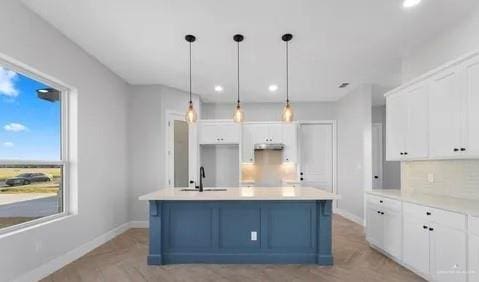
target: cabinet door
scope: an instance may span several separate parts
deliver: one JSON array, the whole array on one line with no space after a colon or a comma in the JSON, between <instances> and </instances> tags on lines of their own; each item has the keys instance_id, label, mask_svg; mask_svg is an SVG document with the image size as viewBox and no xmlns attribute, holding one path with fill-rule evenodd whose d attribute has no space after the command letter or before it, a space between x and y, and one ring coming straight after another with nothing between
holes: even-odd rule
<instances>
[{"instance_id":1,"label":"cabinet door","mask_svg":"<svg viewBox=\"0 0 479 282\"><path fill-rule=\"evenodd\" d=\"M464 88L466 99L467 128L465 140L465 143L463 147L466 151L464 153L469 156L479 156L479 86L479 58L476 58L465 64L464 69L465 79Z\"/></svg>"},{"instance_id":2,"label":"cabinet door","mask_svg":"<svg viewBox=\"0 0 479 282\"><path fill-rule=\"evenodd\" d=\"M479 236L471 235L469 237L469 246L468 250L469 266L468 270L469 276L469 281L472 282L478 282L479 280Z\"/></svg>"},{"instance_id":3,"label":"cabinet door","mask_svg":"<svg viewBox=\"0 0 479 282\"><path fill-rule=\"evenodd\" d=\"M298 149L297 146L297 124L293 123L289 123L291 124L285 124L283 125L282 134L283 134L282 139L283 144L284 142L285 147L283 151L283 161L286 162L297 162Z\"/></svg>"},{"instance_id":4,"label":"cabinet door","mask_svg":"<svg viewBox=\"0 0 479 282\"><path fill-rule=\"evenodd\" d=\"M366 237L369 242L374 245L382 249L384 248L383 241L383 216L379 212L379 207L372 204L367 205L366 233Z\"/></svg>"},{"instance_id":5,"label":"cabinet door","mask_svg":"<svg viewBox=\"0 0 479 282\"><path fill-rule=\"evenodd\" d=\"M253 140L252 138L254 144L263 143L267 142L268 139L269 141L268 130L268 125L264 124L249 124L250 130L253 136Z\"/></svg>"},{"instance_id":6,"label":"cabinet door","mask_svg":"<svg viewBox=\"0 0 479 282\"><path fill-rule=\"evenodd\" d=\"M433 231L430 231L431 237L431 273L435 281L454 282L466 282L466 235L464 231L461 231L440 225L435 225Z\"/></svg>"},{"instance_id":7,"label":"cabinet door","mask_svg":"<svg viewBox=\"0 0 479 282\"><path fill-rule=\"evenodd\" d=\"M428 117L428 83L422 83L417 85L416 85L407 90L408 100L407 102L408 106L408 120L406 140L406 158L416 159L419 158L427 158L429 152Z\"/></svg>"},{"instance_id":8,"label":"cabinet door","mask_svg":"<svg viewBox=\"0 0 479 282\"><path fill-rule=\"evenodd\" d=\"M408 120L408 96L401 92L388 97L386 101L387 113L386 127L387 131L386 150L386 156L387 160L400 160L404 156L400 154L406 151L405 141L407 132Z\"/></svg>"},{"instance_id":9,"label":"cabinet door","mask_svg":"<svg viewBox=\"0 0 479 282\"><path fill-rule=\"evenodd\" d=\"M384 236L383 241L383 249L392 256L396 258L401 258L402 242L402 222L401 213L397 211L392 211L388 209L383 209L384 215L382 215L384 224L383 229Z\"/></svg>"},{"instance_id":10,"label":"cabinet door","mask_svg":"<svg viewBox=\"0 0 479 282\"><path fill-rule=\"evenodd\" d=\"M218 128L218 124L208 123L200 123L199 126L199 143L202 144L214 144L219 142Z\"/></svg>"},{"instance_id":11,"label":"cabinet door","mask_svg":"<svg viewBox=\"0 0 479 282\"><path fill-rule=\"evenodd\" d=\"M274 143L282 143L282 130L283 128L281 124L269 124L268 127L268 135L269 141L267 142Z\"/></svg>"},{"instance_id":12,"label":"cabinet door","mask_svg":"<svg viewBox=\"0 0 479 282\"><path fill-rule=\"evenodd\" d=\"M410 216L404 217L403 234L403 260L405 264L425 276L429 276L430 269L429 266L430 251L429 240L429 230L423 227L427 225L422 220Z\"/></svg>"},{"instance_id":13,"label":"cabinet door","mask_svg":"<svg viewBox=\"0 0 479 282\"><path fill-rule=\"evenodd\" d=\"M221 143L234 144L239 144L240 142L240 128L239 124L235 123L226 123L224 124L219 124L217 127L217 134L219 138L219 142Z\"/></svg>"},{"instance_id":14,"label":"cabinet door","mask_svg":"<svg viewBox=\"0 0 479 282\"><path fill-rule=\"evenodd\" d=\"M242 132L242 162L245 163L253 163L254 161L254 126L247 124L243 125Z\"/></svg>"},{"instance_id":15,"label":"cabinet door","mask_svg":"<svg viewBox=\"0 0 479 282\"><path fill-rule=\"evenodd\" d=\"M457 68L452 68L432 78L430 82L431 84L431 90L429 100L430 153L431 157L454 157L460 154L459 149L462 145L462 136L464 129L464 121L462 117L463 103L464 103L462 90L460 92L460 76Z\"/></svg>"}]
</instances>

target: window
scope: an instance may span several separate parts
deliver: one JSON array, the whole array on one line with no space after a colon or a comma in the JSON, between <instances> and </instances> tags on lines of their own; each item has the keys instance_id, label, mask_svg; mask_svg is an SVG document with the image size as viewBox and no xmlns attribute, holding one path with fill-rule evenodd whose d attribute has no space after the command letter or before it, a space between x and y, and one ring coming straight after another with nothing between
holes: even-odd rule
<instances>
[{"instance_id":1,"label":"window","mask_svg":"<svg viewBox=\"0 0 479 282\"><path fill-rule=\"evenodd\" d=\"M64 215L68 211L66 179L68 169L67 148L65 139L67 112L67 90L62 86L6 62L0 61L0 233L6 232L55 218Z\"/></svg>"}]
</instances>

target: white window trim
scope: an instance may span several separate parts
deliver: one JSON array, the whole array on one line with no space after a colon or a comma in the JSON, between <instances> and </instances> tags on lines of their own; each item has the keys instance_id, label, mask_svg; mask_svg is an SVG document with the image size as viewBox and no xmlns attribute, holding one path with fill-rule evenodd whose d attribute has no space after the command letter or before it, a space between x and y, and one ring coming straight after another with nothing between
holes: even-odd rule
<instances>
[{"instance_id":1,"label":"white window trim","mask_svg":"<svg viewBox=\"0 0 479 282\"><path fill-rule=\"evenodd\" d=\"M0 238L37 226L76 214L76 204L72 203L72 199L76 199L78 197L73 197L72 193L77 191L77 185L73 183L71 173L71 161L72 161L70 148L71 146L71 131L72 120L70 115L71 109L71 97L76 91L74 88L67 85L54 78L24 64L10 57L0 53L0 65L30 78L41 82L60 91L61 115L60 128L61 132L60 134L61 138L60 143L61 148L59 161L31 160L0 160L0 165L62 165L63 212L43 217L26 222L2 228L0 228Z\"/></svg>"}]
</instances>

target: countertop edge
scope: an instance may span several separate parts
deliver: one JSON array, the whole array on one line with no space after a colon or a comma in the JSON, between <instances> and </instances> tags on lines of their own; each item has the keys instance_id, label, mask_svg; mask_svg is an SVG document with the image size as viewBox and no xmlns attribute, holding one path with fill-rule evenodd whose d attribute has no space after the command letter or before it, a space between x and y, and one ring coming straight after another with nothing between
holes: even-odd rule
<instances>
[{"instance_id":1,"label":"countertop edge","mask_svg":"<svg viewBox=\"0 0 479 282\"><path fill-rule=\"evenodd\" d=\"M371 190L373 191L365 191L366 194L388 198L395 200L398 200L409 203L421 205L433 208L441 209L447 211L459 213L469 216L474 217L479 217L479 211L471 211L470 209L461 207L451 207L446 205L436 204L426 201L419 199L415 199L411 196L397 195L392 195L387 193L388 190L381 190L377 191ZM428 195L424 195L430 197L436 197L440 198L440 196ZM462 201L468 201L468 200L457 198L457 200Z\"/></svg>"}]
</instances>

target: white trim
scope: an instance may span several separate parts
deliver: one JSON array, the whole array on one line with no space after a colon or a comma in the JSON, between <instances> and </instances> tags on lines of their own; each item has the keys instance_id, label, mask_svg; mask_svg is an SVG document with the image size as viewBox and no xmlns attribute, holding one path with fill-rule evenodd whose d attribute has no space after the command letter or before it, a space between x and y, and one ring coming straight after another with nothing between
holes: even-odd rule
<instances>
[{"instance_id":1,"label":"white trim","mask_svg":"<svg viewBox=\"0 0 479 282\"><path fill-rule=\"evenodd\" d=\"M149 228L149 222L148 220L144 220L142 221L130 221L129 224L129 228Z\"/></svg>"},{"instance_id":2,"label":"white trim","mask_svg":"<svg viewBox=\"0 0 479 282\"><path fill-rule=\"evenodd\" d=\"M77 195L76 170L71 170L71 161L77 161L77 157L76 153L77 147L76 139L77 135L77 108L71 104L77 105L76 100L77 90L73 87L55 78L25 64L7 55L0 53L0 65L16 72L43 83L60 91L60 160L53 161L43 160L0 160L0 165L56 165L61 166L62 172L62 204L63 212L21 224L16 225L0 230L0 234L7 234L26 228L63 217L78 213Z\"/></svg>"},{"instance_id":3,"label":"white trim","mask_svg":"<svg viewBox=\"0 0 479 282\"><path fill-rule=\"evenodd\" d=\"M82 245L30 271L13 280L15 282L23 282L38 281L44 278L65 266L66 265L78 259L94 249L111 240L117 236L130 229L130 222L121 225L105 233Z\"/></svg>"},{"instance_id":4,"label":"white trim","mask_svg":"<svg viewBox=\"0 0 479 282\"><path fill-rule=\"evenodd\" d=\"M333 210L334 213L339 215L362 226L365 226L365 223L363 219L358 216L351 213L343 209L342 209L337 208Z\"/></svg>"}]
</instances>

